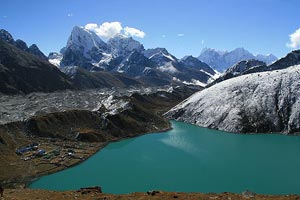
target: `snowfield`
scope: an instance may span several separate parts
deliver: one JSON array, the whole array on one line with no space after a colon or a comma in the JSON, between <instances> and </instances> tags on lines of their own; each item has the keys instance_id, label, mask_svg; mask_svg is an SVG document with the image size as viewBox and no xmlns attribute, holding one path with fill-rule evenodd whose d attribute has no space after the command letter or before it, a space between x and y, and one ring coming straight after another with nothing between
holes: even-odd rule
<instances>
[{"instance_id":1,"label":"snowfield","mask_svg":"<svg viewBox=\"0 0 300 200\"><path fill-rule=\"evenodd\" d=\"M300 133L300 64L281 70L257 73L245 75L227 80L196 93L173 108L165 114L168 118L193 124L200 126L231 132L246 133L257 132L261 133L274 132L279 132L287 134L296 133Z\"/></svg>"}]
</instances>

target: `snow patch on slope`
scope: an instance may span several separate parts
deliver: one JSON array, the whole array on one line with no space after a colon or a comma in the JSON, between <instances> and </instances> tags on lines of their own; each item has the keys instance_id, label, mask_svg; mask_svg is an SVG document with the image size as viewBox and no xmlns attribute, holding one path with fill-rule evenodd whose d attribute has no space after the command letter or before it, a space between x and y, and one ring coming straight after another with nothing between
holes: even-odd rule
<instances>
[{"instance_id":1,"label":"snow patch on slope","mask_svg":"<svg viewBox=\"0 0 300 200\"><path fill-rule=\"evenodd\" d=\"M157 68L159 69L159 70L163 72L166 72L172 74L178 73L179 71L173 66L172 62L169 62L164 65Z\"/></svg>"},{"instance_id":2,"label":"snow patch on slope","mask_svg":"<svg viewBox=\"0 0 300 200\"><path fill-rule=\"evenodd\" d=\"M53 52L49 54L48 59L49 62L57 67L59 67L62 59L63 59L63 55L59 53L57 53Z\"/></svg>"},{"instance_id":3,"label":"snow patch on slope","mask_svg":"<svg viewBox=\"0 0 300 200\"><path fill-rule=\"evenodd\" d=\"M194 79L191 79L191 82L183 81L184 84L189 85L195 85L203 87L204 87L208 84L203 83L198 80Z\"/></svg>"},{"instance_id":4,"label":"snow patch on slope","mask_svg":"<svg viewBox=\"0 0 300 200\"><path fill-rule=\"evenodd\" d=\"M289 133L300 132L300 123L299 119L300 113L300 65L299 65L280 70L245 75L227 80L196 93L167 112L166 115L170 118L186 122L204 127L218 129L230 132L284 132Z\"/></svg>"}]
</instances>

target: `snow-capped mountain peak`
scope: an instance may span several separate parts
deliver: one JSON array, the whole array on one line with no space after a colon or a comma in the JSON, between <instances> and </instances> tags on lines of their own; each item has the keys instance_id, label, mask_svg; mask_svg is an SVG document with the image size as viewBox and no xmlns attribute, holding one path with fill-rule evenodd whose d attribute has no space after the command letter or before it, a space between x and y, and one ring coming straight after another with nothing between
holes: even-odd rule
<instances>
[{"instance_id":1,"label":"snow-capped mountain peak","mask_svg":"<svg viewBox=\"0 0 300 200\"><path fill-rule=\"evenodd\" d=\"M99 50L104 50L108 49L107 46L108 45L99 38L93 31L90 31L82 27L76 26L75 26L72 31L70 36L68 40L66 48L70 48L70 47L79 49L83 49L85 54L86 54L91 50L94 48L98 49Z\"/></svg>"},{"instance_id":2,"label":"snow-capped mountain peak","mask_svg":"<svg viewBox=\"0 0 300 200\"><path fill-rule=\"evenodd\" d=\"M263 55L261 54L257 54L256 57L257 60L263 61L268 64L270 64L277 60L277 57L272 54Z\"/></svg>"},{"instance_id":3,"label":"snow-capped mountain peak","mask_svg":"<svg viewBox=\"0 0 300 200\"><path fill-rule=\"evenodd\" d=\"M151 60L157 63L158 63L159 66L165 65L166 63L171 62L177 61L177 58L171 54L164 48L156 48L154 49L148 49L143 52L144 55Z\"/></svg>"},{"instance_id":4,"label":"snow-capped mountain peak","mask_svg":"<svg viewBox=\"0 0 300 200\"><path fill-rule=\"evenodd\" d=\"M162 52L158 52L160 53L155 54L148 58L150 59L158 55L158 54L162 54L162 56L166 58L172 60L170 61L175 61L175 59L171 56Z\"/></svg>"},{"instance_id":5,"label":"snow-capped mountain peak","mask_svg":"<svg viewBox=\"0 0 300 200\"><path fill-rule=\"evenodd\" d=\"M192 56L187 56L183 57L180 61L180 63L186 67L192 68L195 69L202 70L210 74L210 75L214 75L216 73L210 66L203 62Z\"/></svg>"},{"instance_id":6,"label":"snow-capped mountain peak","mask_svg":"<svg viewBox=\"0 0 300 200\"><path fill-rule=\"evenodd\" d=\"M214 49L208 48L204 48L206 49L203 49L198 59L208 64L215 69L221 72L225 71L228 68L238 62L244 60L256 59L267 63L268 64L272 63L273 62L278 59L275 56L271 55L256 55L256 56L251 53L243 48L237 48L231 51L219 51Z\"/></svg>"},{"instance_id":7,"label":"snow-capped mountain peak","mask_svg":"<svg viewBox=\"0 0 300 200\"><path fill-rule=\"evenodd\" d=\"M61 67L70 66L80 66L86 69L91 70L89 69L95 70L94 67L103 68L103 67L99 65L100 61L105 57L104 54L106 55L110 53L110 49L106 43L100 39L100 37L95 33L86 29L83 27L75 26L73 29L65 47L61 50L63 57L61 61Z\"/></svg>"},{"instance_id":8,"label":"snow-capped mountain peak","mask_svg":"<svg viewBox=\"0 0 300 200\"><path fill-rule=\"evenodd\" d=\"M224 50L219 50L212 48L204 47L206 48L203 48L200 54L200 55L203 54L209 54L207 53L214 54L222 55L229 52Z\"/></svg>"},{"instance_id":9,"label":"snow-capped mountain peak","mask_svg":"<svg viewBox=\"0 0 300 200\"><path fill-rule=\"evenodd\" d=\"M176 80L182 83L190 83L194 84L200 82L202 86L217 78L219 74L207 64L192 56L187 56L180 60L171 54L164 48L149 49L145 50L143 45L138 41L127 35L122 34L118 34L106 41L102 41L96 33L76 25L73 29L66 46L61 51L62 55L56 54L49 56L49 61L59 67L62 68L70 66L77 66L83 68L89 72L102 71L123 73L124 75L136 78L149 83L153 80L160 84L165 84L172 83ZM212 49L206 49L203 53L207 53L209 59L213 61L219 59L232 62L239 59L244 59L250 57L251 53L242 48L237 48L231 52L223 51L219 51Z\"/></svg>"},{"instance_id":10,"label":"snow-capped mountain peak","mask_svg":"<svg viewBox=\"0 0 300 200\"><path fill-rule=\"evenodd\" d=\"M192 64L193 63L197 60L198 63L199 61L199 60L191 55L187 55L189 56L185 56L181 59L180 60L180 61L190 63Z\"/></svg>"},{"instance_id":11,"label":"snow-capped mountain peak","mask_svg":"<svg viewBox=\"0 0 300 200\"><path fill-rule=\"evenodd\" d=\"M135 51L140 52L144 51L144 49L143 45L139 42L135 40L131 37L126 36L122 34L117 34L117 35L110 39L109 39L107 43L110 47L111 52L115 57L119 56L123 56L124 57L128 55L129 55L130 52Z\"/></svg>"},{"instance_id":12,"label":"snow-capped mountain peak","mask_svg":"<svg viewBox=\"0 0 300 200\"><path fill-rule=\"evenodd\" d=\"M230 52L232 53L228 53L227 56L231 56L233 60L234 59L236 58L234 57L241 57L241 58L245 57L246 58L251 57L254 55L252 54L247 50L241 47L240 47L238 48L237 48L232 51Z\"/></svg>"},{"instance_id":13,"label":"snow-capped mountain peak","mask_svg":"<svg viewBox=\"0 0 300 200\"><path fill-rule=\"evenodd\" d=\"M50 54L49 52L48 58L49 62L54 65L58 67L60 66L61 61L63 57L64 56L60 53L52 52Z\"/></svg>"}]
</instances>

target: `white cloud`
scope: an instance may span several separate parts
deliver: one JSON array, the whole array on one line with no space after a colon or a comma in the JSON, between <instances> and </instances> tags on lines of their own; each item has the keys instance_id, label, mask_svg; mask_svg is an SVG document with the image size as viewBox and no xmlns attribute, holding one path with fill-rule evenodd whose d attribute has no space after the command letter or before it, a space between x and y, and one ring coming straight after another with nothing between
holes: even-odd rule
<instances>
[{"instance_id":1,"label":"white cloud","mask_svg":"<svg viewBox=\"0 0 300 200\"><path fill-rule=\"evenodd\" d=\"M127 36L132 36L142 38L144 38L146 34L142 31L138 29L130 27L127 27L123 28L121 24L122 23L115 21L117 22L104 22L104 23L100 25L92 23L87 24L85 25L85 29L95 32L97 35L105 39L108 39L113 37L118 34L123 33Z\"/></svg>"},{"instance_id":2,"label":"white cloud","mask_svg":"<svg viewBox=\"0 0 300 200\"><path fill-rule=\"evenodd\" d=\"M110 38L121 32L122 28L121 23L119 22L105 22L101 25L100 26L98 32L99 35L103 37Z\"/></svg>"},{"instance_id":3,"label":"white cloud","mask_svg":"<svg viewBox=\"0 0 300 200\"><path fill-rule=\"evenodd\" d=\"M85 29L89 30L94 31L98 29L98 25L93 23L89 23L91 24L86 24L85 27Z\"/></svg>"},{"instance_id":4,"label":"white cloud","mask_svg":"<svg viewBox=\"0 0 300 200\"><path fill-rule=\"evenodd\" d=\"M73 17L74 16L73 13L68 13L67 16L69 17Z\"/></svg>"},{"instance_id":5,"label":"white cloud","mask_svg":"<svg viewBox=\"0 0 300 200\"><path fill-rule=\"evenodd\" d=\"M183 37L185 35L182 33L177 34L178 37Z\"/></svg>"},{"instance_id":6,"label":"white cloud","mask_svg":"<svg viewBox=\"0 0 300 200\"><path fill-rule=\"evenodd\" d=\"M166 38L166 35L162 35L163 38Z\"/></svg>"},{"instance_id":7,"label":"white cloud","mask_svg":"<svg viewBox=\"0 0 300 200\"><path fill-rule=\"evenodd\" d=\"M85 29L93 31L99 36L107 39L112 37L121 32L122 28L122 26L120 22L104 22L103 24L99 25L90 23L90 24L85 25Z\"/></svg>"},{"instance_id":8,"label":"white cloud","mask_svg":"<svg viewBox=\"0 0 300 200\"><path fill-rule=\"evenodd\" d=\"M204 44L204 40L202 40L201 42L202 46Z\"/></svg>"},{"instance_id":9,"label":"white cloud","mask_svg":"<svg viewBox=\"0 0 300 200\"><path fill-rule=\"evenodd\" d=\"M125 27L124 30L125 35L129 36L133 36L141 38L144 38L146 34L144 34L146 33L138 29L130 27Z\"/></svg>"},{"instance_id":10,"label":"white cloud","mask_svg":"<svg viewBox=\"0 0 300 200\"><path fill-rule=\"evenodd\" d=\"M296 48L300 47L300 28L298 29L293 33L290 35L289 34L290 39L290 43L287 44L288 47L296 49Z\"/></svg>"}]
</instances>

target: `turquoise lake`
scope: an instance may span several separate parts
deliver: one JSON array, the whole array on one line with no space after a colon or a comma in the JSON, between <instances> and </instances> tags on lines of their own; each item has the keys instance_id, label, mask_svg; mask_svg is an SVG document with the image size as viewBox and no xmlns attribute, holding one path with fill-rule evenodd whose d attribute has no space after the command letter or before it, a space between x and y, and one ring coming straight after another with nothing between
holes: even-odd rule
<instances>
[{"instance_id":1,"label":"turquoise lake","mask_svg":"<svg viewBox=\"0 0 300 200\"><path fill-rule=\"evenodd\" d=\"M247 189L256 193L269 194L281 194L300 193L300 136L287 136L275 134L262 134L250 135L232 134L199 127L180 122L171 121L173 129L163 133L149 134L134 138L112 143L81 164L63 171L43 177L32 183L29 187L53 190L75 190L83 187L99 185L105 193L128 193L140 191L156 190L190 192L233 192L240 193Z\"/></svg>"}]
</instances>

